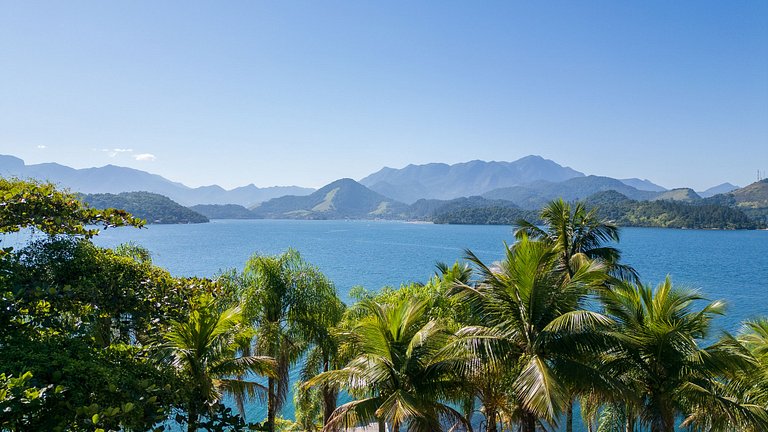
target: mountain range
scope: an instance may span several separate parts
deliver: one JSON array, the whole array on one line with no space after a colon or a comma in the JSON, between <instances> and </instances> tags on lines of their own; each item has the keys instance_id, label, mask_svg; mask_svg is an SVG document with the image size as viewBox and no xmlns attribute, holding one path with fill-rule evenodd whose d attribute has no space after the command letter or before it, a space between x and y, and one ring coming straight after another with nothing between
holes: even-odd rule
<instances>
[{"instance_id":1,"label":"mountain range","mask_svg":"<svg viewBox=\"0 0 768 432\"><path fill-rule=\"evenodd\" d=\"M76 192L88 194L145 191L160 194L186 206L195 206L198 211L211 217L226 215L233 217L348 218L394 218L425 214L444 205L449 201L465 197L481 197L486 200L510 202L523 210L535 210L552 199L561 197L567 200L578 200L603 191L614 190L633 200L670 200L694 202L706 197L729 192L738 187L728 182L698 193L686 188L669 190L646 179L631 178L623 179L588 175L539 156L528 156L512 162L484 161L478 160L450 165L439 163L407 166L401 169L386 167L356 182L351 179L341 179L318 190L293 186L257 187L253 184L229 190L216 185L193 188L141 170L111 165L95 168L77 169L54 163L26 165L20 158L0 155L0 175L49 180Z\"/></svg>"},{"instance_id":2,"label":"mountain range","mask_svg":"<svg viewBox=\"0 0 768 432\"><path fill-rule=\"evenodd\" d=\"M384 168L360 180L360 183L381 194L402 202L410 204L420 199L451 199L484 194L495 189L520 185L538 181L558 182L586 175L569 167L565 167L539 156L528 156L513 162L482 161L478 160L450 165L439 163L433 163L422 165L409 165L402 169Z\"/></svg>"},{"instance_id":3,"label":"mountain range","mask_svg":"<svg viewBox=\"0 0 768 432\"><path fill-rule=\"evenodd\" d=\"M307 195L315 189L292 186L279 186L260 188L252 184L228 190L216 185L193 188L167 179L162 176L131 168L110 165L94 168L77 169L54 163L26 165L22 159L6 155L0 155L0 175L8 177L31 178L50 181L73 191L87 194L106 193L117 194L123 192L145 191L164 195L183 205L206 204L237 204L248 206L284 195Z\"/></svg>"},{"instance_id":4,"label":"mountain range","mask_svg":"<svg viewBox=\"0 0 768 432\"><path fill-rule=\"evenodd\" d=\"M520 219L537 220L539 209L550 200L557 198L558 191L564 192L568 201L583 201L598 208L601 216L622 226L637 226L712 229L745 229L763 227L768 224L768 181L752 185L710 198L701 198L694 190L683 188L660 192L640 191L614 179L592 176L586 176L555 183L541 182L538 196L533 186L497 189L483 196L463 197L449 200L421 199L409 205L388 198L351 179L338 180L307 196L288 196L274 199L257 205L250 209L241 206L199 205L191 208L210 218L238 219L247 218L292 219L387 219L469 224L511 224ZM518 193L523 188L525 193L509 194L510 189Z\"/></svg>"}]
</instances>

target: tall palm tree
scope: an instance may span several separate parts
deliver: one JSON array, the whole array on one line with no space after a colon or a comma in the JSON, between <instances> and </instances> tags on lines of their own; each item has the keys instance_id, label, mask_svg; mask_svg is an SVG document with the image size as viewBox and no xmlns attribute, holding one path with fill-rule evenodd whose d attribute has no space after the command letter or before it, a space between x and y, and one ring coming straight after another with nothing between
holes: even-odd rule
<instances>
[{"instance_id":1,"label":"tall palm tree","mask_svg":"<svg viewBox=\"0 0 768 432\"><path fill-rule=\"evenodd\" d=\"M322 323L330 303L338 302L334 287L318 269L306 263L296 251L290 249L283 254L276 256L253 255L247 262L241 278L241 294L245 301L244 317L256 327L254 348L255 352L275 358L277 363L276 375L267 380L267 429L274 432L276 416L285 402L289 389L289 368L300 359L312 342L320 337L318 323Z\"/></svg>"},{"instance_id":2,"label":"tall palm tree","mask_svg":"<svg viewBox=\"0 0 768 432\"><path fill-rule=\"evenodd\" d=\"M568 403L569 395L566 383L577 382L609 383L592 364L583 360L584 354L600 352L605 345L600 332L612 322L608 318L596 312L579 309L590 291L602 285L607 277L602 266L596 262L585 261L569 276L559 269L559 251L546 242L532 240L523 235L513 247L507 247L505 259L492 268L488 267L469 250L466 257L476 265L481 277L476 286L462 285L457 286L460 294L467 297L482 325L463 329L462 336L477 343L491 359L508 367L508 372L513 374L511 389L516 405L520 407L521 428L525 432L533 432L540 421L554 423Z\"/></svg>"},{"instance_id":3,"label":"tall palm tree","mask_svg":"<svg viewBox=\"0 0 768 432\"><path fill-rule=\"evenodd\" d=\"M621 255L619 249L605 244L612 242L618 243L620 239L618 227L608 221L600 219L595 208L588 210L583 203L577 202L573 206L561 199L550 201L542 210L540 216L544 224L544 229L526 220L517 220L515 234L518 239L524 236L547 242L558 250L561 269L571 277L585 259L594 260L604 264L611 275L623 280L640 281L637 272L630 266L619 263ZM566 432L573 432L573 394L566 410ZM578 393L577 389L572 389L571 393Z\"/></svg>"},{"instance_id":4,"label":"tall palm tree","mask_svg":"<svg viewBox=\"0 0 768 432\"><path fill-rule=\"evenodd\" d=\"M275 362L271 357L240 355L243 343L247 344L249 332L248 326L243 325L240 307L231 308L221 311L216 303L210 299L206 299L192 311L186 321L172 321L169 330L163 336L164 342L163 347L172 365L178 369L190 386L187 404L189 432L196 431L199 417L211 403L219 401L224 394L228 394L241 401L265 390L263 386L255 382L239 378L247 374L256 374L264 376L274 376ZM242 415L242 403L239 409Z\"/></svg>"},{"instance_id":5,"label":"tall palm tree","mask_svg":"<svg viewBox=\"0 0 768 432\"><path fill-rule=\"evenodd\" d=\"M622 283L602 292L601 299L606 312L618 324L613 334L620 342L620 348L605 355L605 369L622 380L637 392L638 406L627 406L630 412L637 412L640 422L650 427L652 432L673 432L675 427L675 418L689 411L691 401L700 400L700 394L696 390L708 386L724 370L732 367L734 357L723 350L702 347L701 343L707 335L713 317L723 313L724 303L720 301L709 302L700 309L695 309L693 304L704 299L694 291L674 287L668 278L654 290L651 286ZM629 423L635 423L631 417Z\"/></svg>"},{"instance_id":6,"label":"tall palm tree","mask_svg":"<svg viewBox=\"0 0 768 432\"><path fill-rule=\"evenodd\" d=\"M342 355L340 351L340 337L337 327L341 324L346 307L344 303L337 297L330 281L324 278L318 278L317 283L324 283L329 286L325 289L320 291L328 294L326 299L322 301L324 312L316 317L307 328L306 340L310 344L301 372L301 381L305 382L318 374L342 367ZM333 412L336 408L339 390L338 386L325 382L317 391L317 395L299 395L305 397L315 396L319 398L320 410L323 425L327 424ZM298 392L310 391L299 385Z\"/></svg>"},{"instance_id":7,"label":"tall palm tree","mask_svg":"<svg viewBox=\"0 0 768 432\"><path fill-rule=\"evenodd\" d=\"M583 203L579 202L572 205L560 199L552 201L542 209L540 216L543 222L543 229L531 222L522 219L516 222L515 236L519 239L523 236L546 242L557 248L562 268L572 275L581 263L577 259L574 263L574 258L582 255L588 259L597 261L605 265L610 273L622 279L638 281L638 275L632 267L620 263L621 253L619 249L605 244L620 241L619 230L617 226L605 220L600 219L595 208L588 210Z\"/></svg>"},{"instance_id":8,"label":"tall palm tree","mask_svg":"<svg viewBox=\"0 0 768 432\"><path fill-rule=\"evenodd\" d=\"M426 321L426 301L407 300L385 305L368 299L358 303L362 317L351 330L349 336L358 354L341 369L321 373L307 382L307 386L322 385L329 382L339 385L358 399L338 407L323 430L328 430L373 422L379 422L379 430L383 432L388 422L391 431L399 431L401 426L407 426L409 431L442 431L441 421L446 419L471 429L462 415L445 402L460 400L463 383L460 373L468 358L464 355L458 354L452 346L453 335L436 321Z\"/></svg>"}]
</instances>

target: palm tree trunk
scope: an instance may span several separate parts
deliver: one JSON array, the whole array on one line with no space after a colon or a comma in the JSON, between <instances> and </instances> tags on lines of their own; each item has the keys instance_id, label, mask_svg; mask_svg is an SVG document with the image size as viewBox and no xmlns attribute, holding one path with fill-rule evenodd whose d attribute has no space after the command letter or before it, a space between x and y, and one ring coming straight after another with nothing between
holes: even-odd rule
<instances>
[{"instance_id":1,"label":"palm tree trunk","mask_svg":"<svg viewBox=\"0 0 768 432\"><path fill-rule=\"evenodd\" d=\"M625 432L634 432L634 420L632 416L628 414L627 413L625 420Z\"/></svg>"},{"instance_id":2,"label":"palm tree trunk","mask_svg":"<svg viewBox=\"0 0 768 432\"><path fill-rule=\"evenodd\" d=\"M496 411L492 409L486 413L487 419L487 432L497 432L497 418Z\"/></svg>"},{"instance_id":3,"label":"palm tree trunk","mask_svg":"<svg viewBox=\"0 0 768 432\"><path fill-rule=\"evenodd\" d=\"M189 406L188 413L188 423L187 432L196 432L198 428L197 429L198 414L195 402L191 402Z\"/></svg>"},{"instance_id":4,"label":"palm tree trunk","mask_svg":"<svg viewBox=\"0 0 768 432\"><path fill-rule=\"evenodd\" d=\"M521 432L535 432L536 428L536 418L533 414L529 413L523 414Z\"/></svg>"},{"instance_id":5,"label":"palm tree trunk","mask_svg":"<svg viewBox=\"0 0 768 432\"><path fill-rule=\"evenodd\" d=\"M571 398L568 402L566 414L566 432L573 432L573 404L574 406L573 398Z\"/></svg>"},{"instance_id":6,"label":"palm tree trunk","mask_svg":"<svg viewBox=\"0 0 768 432\"><path fill-rule=\"evenodd\" d=\"M275 418L276 397L275 388L275 382L273 378L268 378L268 406L267 429L270 432L274 432Z\"/></svg>"},{"instance_id":7,"label":"palm tree trunk","mask_svg":"<svg viewBox=\"0 0 768 432\"><path fill-rule=\"evenodd\" d=\"M321 392L323 401L323 425L327 424L332 414L336 408L336 392L328 384L324 384L321 388ZM323 364L323 372L326 372L330 370L330 362L328 358L325 358Z\"/></svg>"},{"instance_id":8,"label":"palm tree trunk","mask_svg":"<svg viewBox=\"0 0 768 432\"><path fill-rule=\"evenodd\" d=\"M380 418L378 421L378 428L379 432L386 432L386 424L383 418Z\"/></svg>"}]
</instances>

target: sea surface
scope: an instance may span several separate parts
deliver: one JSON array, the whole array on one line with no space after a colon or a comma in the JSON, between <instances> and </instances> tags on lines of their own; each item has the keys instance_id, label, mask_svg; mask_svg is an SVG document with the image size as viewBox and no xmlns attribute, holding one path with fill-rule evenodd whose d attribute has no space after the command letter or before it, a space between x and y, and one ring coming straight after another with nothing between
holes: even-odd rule
<instances>
[{"instance_id":1,"label":"sea surface","mask_svg":"<svg viewBox=\"0 0 768 432\"><path fill-rule=\"evenodd\" d=\"M425 282L434 274L436 261L451 263L462 258L468 248L488 263L503 257L504 242L513 242L512 227L506 226L441 225L395 222L361 221L215 220L207 224L185 225L150 225L144 229L120 228L105 230L95 239L95 243L109 248L132 240L152 251L154 264L167 268L174 275L214 277L224 269L241 269L251 254L278 254L289 248L297 249L307 261L317 266L334 281L341 298L349 303L348 291L356 285L373 290L415 281ZM768 314L768 231L721 231L627 228L621 230L622 261L636 267L645 283L657 285L669 274L674 284L695 288L710 299L725 299L729 305L728 314L715 320L716 331L737 331L742 320ZM260 420L264 414L258 402L249 408L249 420ZM292 404L288 403L283 415L292 418Z\"/></svg>"}]
</instances>

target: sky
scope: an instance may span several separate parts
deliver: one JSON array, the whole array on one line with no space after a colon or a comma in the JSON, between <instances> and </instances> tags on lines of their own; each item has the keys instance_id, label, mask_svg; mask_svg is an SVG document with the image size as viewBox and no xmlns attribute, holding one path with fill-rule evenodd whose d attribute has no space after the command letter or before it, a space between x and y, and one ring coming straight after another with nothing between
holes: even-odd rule
<instances>
[{"instance_id":1,"label":"sky","mask_svg":"<svg viewBox=\"0 0 768 432\"><path fill-rule=\"evenodd\" d=\"M434 162L457 163L476 159L511 161L533 153L589 174L647 178L666 187L692 187L699 190L727 181L743 186L755 180L758 169L768 172L768 2L764 1L425 1L129 1L0 1L0 154L11 154L31 163L54 162L80 168L112 164L143 169L192 186L218 184L228 188L247 184L319 187L341 177L361 178L382 168Z\"/></svg>"}]
</instances>

